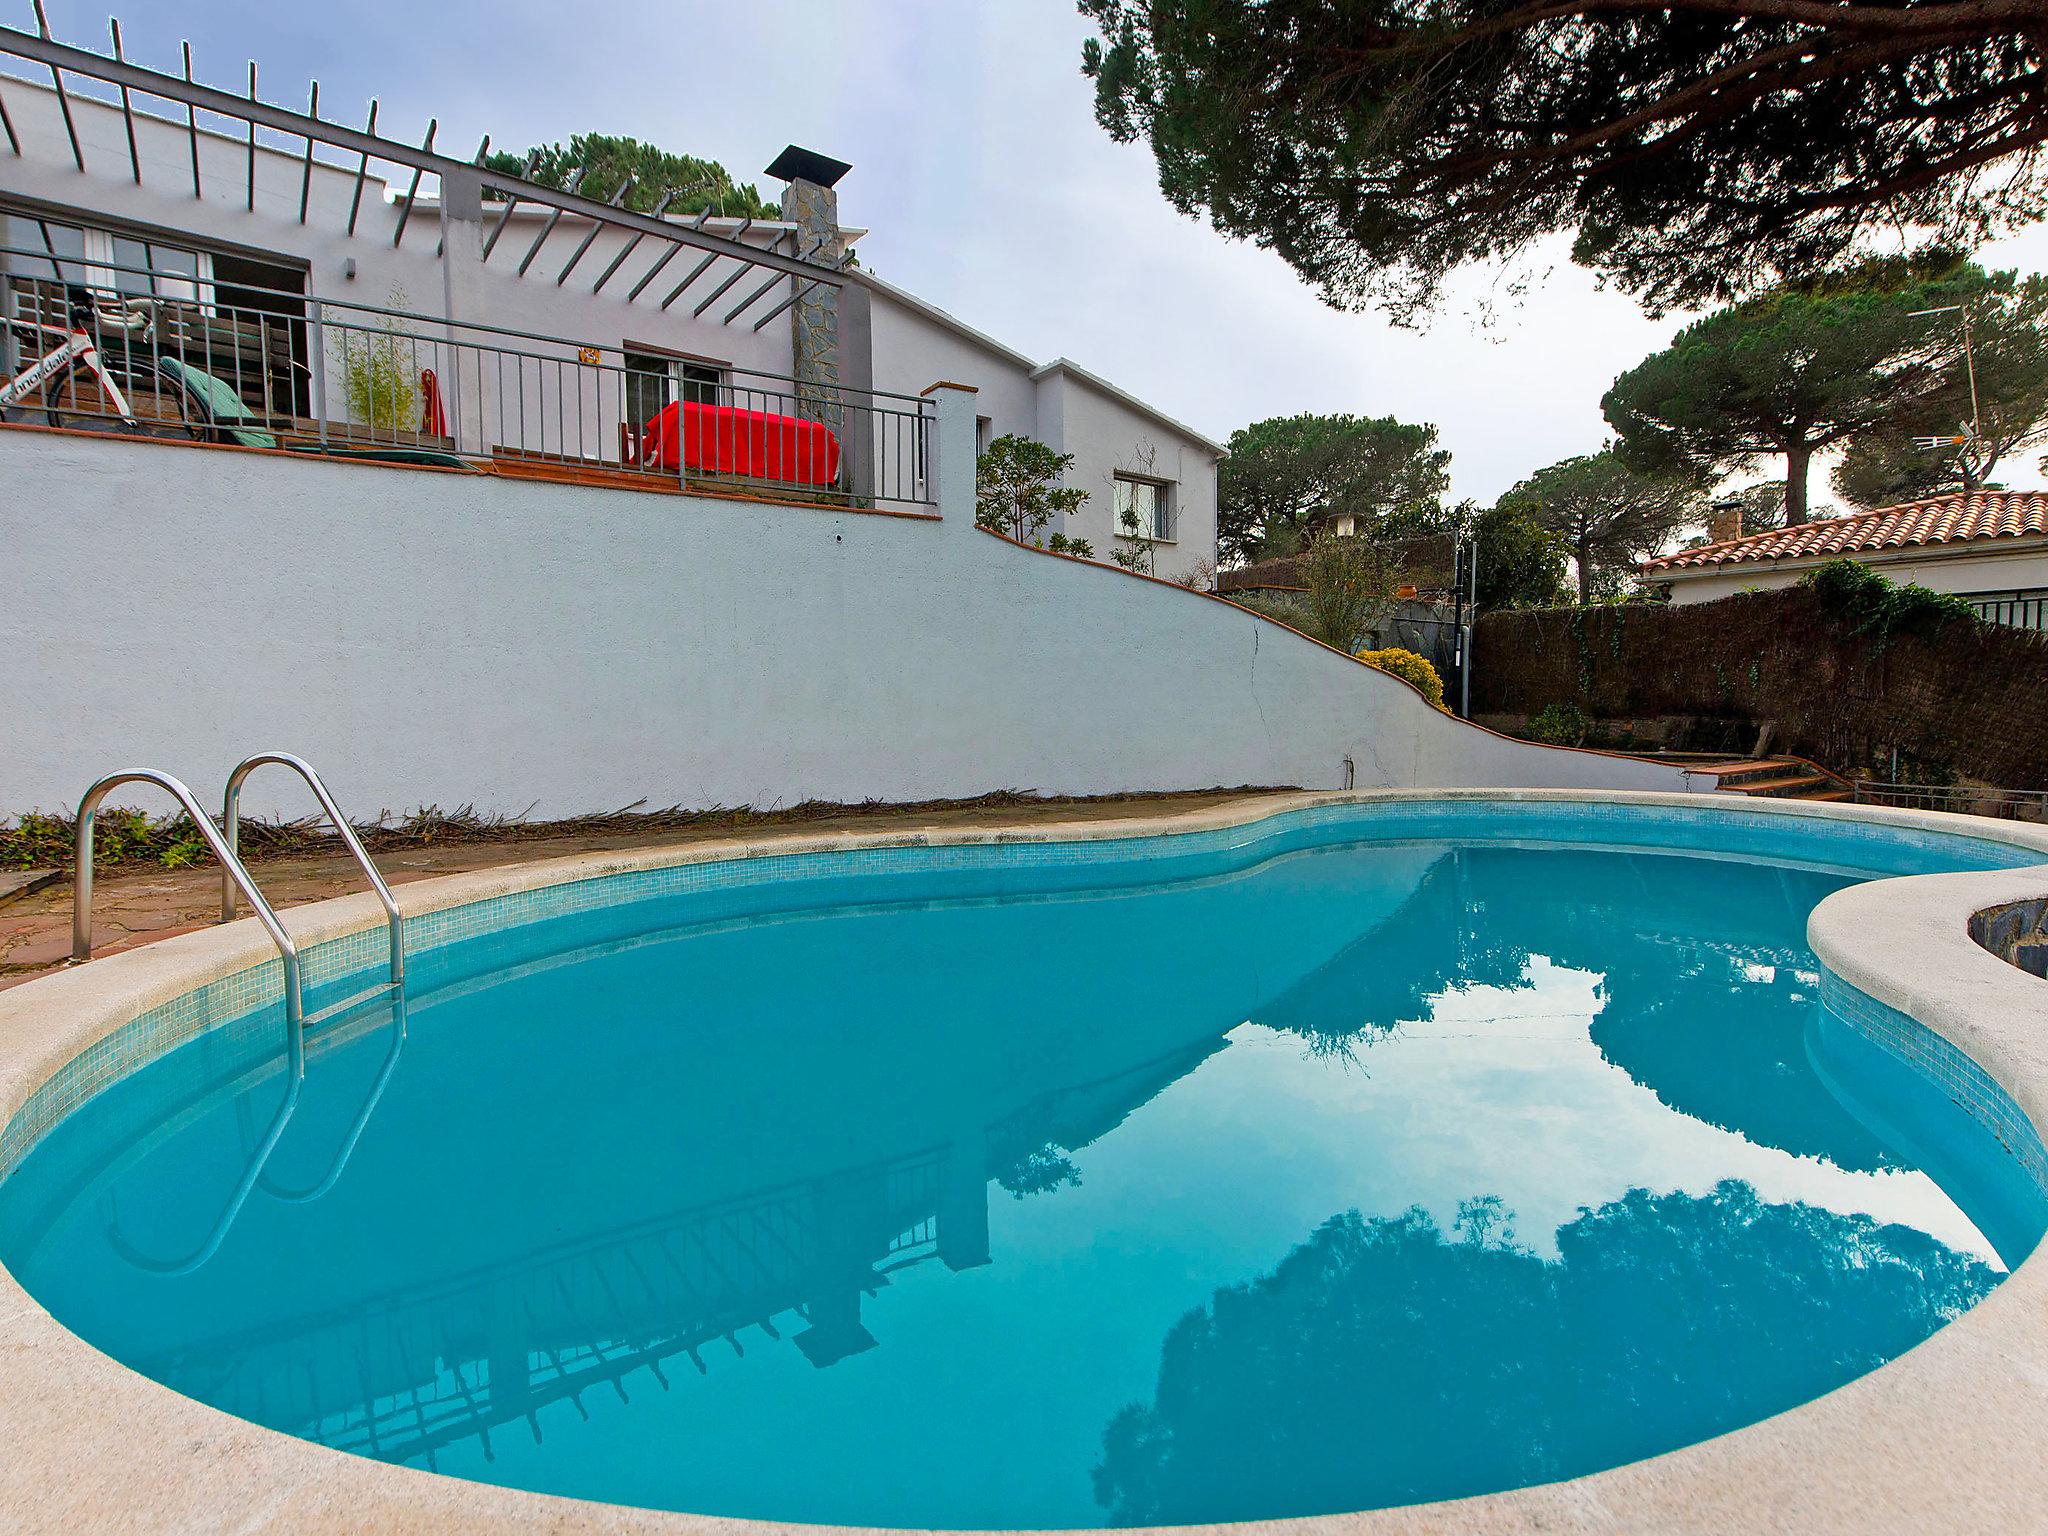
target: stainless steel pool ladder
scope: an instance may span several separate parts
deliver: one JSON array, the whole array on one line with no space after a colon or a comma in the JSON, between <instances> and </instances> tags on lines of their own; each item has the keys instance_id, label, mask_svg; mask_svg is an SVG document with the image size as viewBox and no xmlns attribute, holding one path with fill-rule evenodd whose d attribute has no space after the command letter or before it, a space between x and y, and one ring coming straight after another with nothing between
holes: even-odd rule
<instances>
[{"instance_id":1,"label":"stainless steel pool ladder","mask_svg":"<svg viewBox=\"0 0 2048 1536\"><path fill-rule=\"evenodd\" d=\"M81 800L76 819L72 958L77 963L91 958L91 909L95 820L99 806L111 789L130 783L150 783L172 794L223 866L224 877L242 890L279 951L283 964L289 1064L294 1079L303 1076L303 1014L299 959L296 946L227 841L183 781L161 770L142 769L116 772L93 783Z\"/></svg>"},{"instance_id":2,"label":"stainless steel pool ladder","mask_svg":"<svg viewBox=\"0 0 2048 1536\"><path fill-rule=\"evenodd\" d=\"M149 783L165 790L176 799L222 866L222 921L235 917L237 893L245 896L279 952L283 964L288 1066L293 1082L303 1078L305 1021L298 949L238 856L238 808L241 785L256 767L274 763L291 768L305 780L346 847L369 880L388 917L390 986L402 986L404 970L403 920L388 887L315 770L305 760L287 752L263 752L246 759L231 774L224 794L222 824L218 828L184 783L169 773L151 769L121 771L103 778L90 787L80 802L76 821L72 958L79 963L91 958L91 910L95 817L108 792L127 783ZM341 1007L360 999L346 999Z\"/></svg>"},{"instance_id":3,"label":"stainless steel pool ladder","mask_svg":"<svg viewBox=\"0 0 2048 1536\"><path fill-rule=\"evenodd\" d=\"M346 817L311 764L295 754L278 751L257 752L239 764L229 776L223 798L222 827L229 852L238 856L239 797L242 785L255 768L269 764L283 765L298 774L311 790L333 828L369 882L386 913L389 942L389 974L391 985L401 985L404 977L404 938L402 917L389 888ZM237 879L224 861L222 879L222 922L236 917Z\"/></svg>"}]
</instances>

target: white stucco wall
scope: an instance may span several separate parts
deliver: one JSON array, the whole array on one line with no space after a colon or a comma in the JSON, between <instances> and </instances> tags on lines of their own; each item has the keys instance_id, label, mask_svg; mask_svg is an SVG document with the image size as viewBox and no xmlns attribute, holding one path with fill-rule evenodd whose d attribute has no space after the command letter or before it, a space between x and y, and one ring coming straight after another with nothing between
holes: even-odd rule
<instances>
[{"instance_id":1,"label":"white stucco wall","mask_svg":"<svg viewBox=\"0 0 2048 1536\"><path fill-rule=\"evenodd\" d=\"M1899 584L1918 583L1935 591L1965 594L2048 587L2048 540L2003 540L1989 546L1966 547L1945 553L1938 549L1920 549L1893 554L1861 555L1854 557ZM1707 602L1752 590L1773 590L1793 585L1821 561L1806 560L1769 565L1745 565L1698 575L1666 573L1650 580L1669 581L1674 605Z\"/></svg>"},{"instance_id":2,"label":"white stucco wall","mask_svg":"<svg viewBox=\"0 0 2048 1536\"><path fill-rule=\"evenodd\" d=\"M1032 436L1048 442L1037 413L1037 394L1030 377L1033 364L1027 357L959 326L947 324L901 299L890 286L870 281L874 379L877 389L914 393L939 379L970 385L978 391L976 414L988 419L990 438L1011 434Z\"/></svg>"},{"instance_id":3,"label":"white stucco wall","mask_svg":"<svg viewBox=\"0 0 2048 1536\"><path fill-rule=\"evenodd\" d=\"M938 462L944 521L643 494L0 427L0 548L7 550L12 598L0 614L0 817L70 805L94 777L121 767L159 766L212 794L233 762L259 748L298 750L320 765L353 815L439 803L549 818L638 802L699 806L964 796L1002 788L1081 793L1244 784L1342 785L1350 757L1358 785L1684 787L1676 769L1510 741L1441 715L1405 685L1213 598L1009 545L971 526L972 396L944 392ZM258 776L247 803L263 814L304 811L288 779ZM111 583L100 576L110 558L135 577Z\"/></svg>"},{"instance_id":4,"label":"white stucco wall","mask_svg":"<svg viewBox=\"0 0 2048 1536\"><path fill-rule=\"evenodd\" d=\"M887 284L867 280L872 293L876 387L910 392L938 379L969 385L977 391L976 414L986 421L989 439L1013 433L1032 437L1073 458L1064 483L1088 492L1089 501L1045 530L1089 540L1099 560L1109 560L1113 539L1113 476L1118 469L1172 482L1177 538L1155 546L1155 572L1168 580L1216 562L1217 453L1212 447L1154 411L1139 408L1062 365L1043 366L949 317L941 317Z\"/></svg>"},{"instance_id":5,"label":"white stucco wall","mask_svg":"<svg viewBox=\"0 0 2048 1536\"><path fill-rule=\"evenodd\" d=\"M1063 520L1066 534L1090 541L1099 559L1107 559L1116 541L1113 480L1118 472L1171 482L1173 540L1153 543L1154 573L1171 581L1205 566L1213 570L1216 558L1218 453L1194 438L1129 405L1068 370L1056 367L1036 379L1040 422L1056 422L1060 451L1074 455L1065 483L1086 491L1090 499Z\"/></svg>"}]
</instances>

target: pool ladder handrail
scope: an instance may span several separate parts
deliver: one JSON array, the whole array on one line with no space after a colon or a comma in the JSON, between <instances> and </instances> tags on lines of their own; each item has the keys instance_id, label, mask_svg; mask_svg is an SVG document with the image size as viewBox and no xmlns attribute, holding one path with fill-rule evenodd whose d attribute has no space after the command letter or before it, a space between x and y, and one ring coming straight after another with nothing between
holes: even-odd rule
<instances>
[{"instance_id":1,"label":"pool ladder handrail","mask_svg":"<svg viewBox=\"0 0 2048 1536\"><path fill-rule=\"evenodd\" d=\"M158 1276L177 1277L192 1274L209 1262L219 1250L254 1192L258 1190L289 1204L308 1204L325 1196L340 1180L395 1070L406 1039L406 1000L403 986L390 989L394 1036L367 1099L354 1119L324 1177L314 1186L298 1190L281 1186L267 1176L267 1164L302 1098L303 1076L288 1076L285 1094L250 1154L227 1200L197 1248L180 1258L156 1259L143 1252L121 1232L118 1208L110 1208L105 1231L110 1246L131 1266Z\"/></svg>"},{"instance_id":2,"label":"pool ladder handrail","mask_svg":"<svg viewBox=\"0 0 2048 1536\"><path fill-rule=\"evenodd\" d=\"M222 828L229 853L238 855L239 797L243 783L256 768L272 763L292 769L307 784L341 841L369 882L386 913L389 942L389 973L392 986L403 985L405 952L402 917L392 893L346 817L311 764L295 754L279 751L262 751L251 756L238 765L229 776L223 798ZM223 861L221 921L231 921L236 915L237 880Z\"/></svg>"},{"instance_id":3,"label":"pool ladder handrail","mask_svg":"<svg viewBox=\"0 0 2048 1536\"><path fill-rule=\"evenodd\" d=\"M223 867L224 882L244 895L278 950L283 964L283 986L286 1015L288 1066L294 1082L304 1076L304 1030L300 962L296 945L227 840L187 786L175 776L159 769L123 770L99 779L86 792L79 803L74 838L75 853L72 960L80 963L92 957L91 908L96 813L108 792L126 783L149 783L172 794Z\"/></svg>"}]
</instances>

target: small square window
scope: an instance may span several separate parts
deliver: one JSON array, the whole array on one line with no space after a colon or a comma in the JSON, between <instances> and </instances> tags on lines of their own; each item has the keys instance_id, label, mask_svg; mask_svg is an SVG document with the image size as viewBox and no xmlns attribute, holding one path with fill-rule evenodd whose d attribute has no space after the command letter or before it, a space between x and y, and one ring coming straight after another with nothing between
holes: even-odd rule
<instances>
[{"instance_id":1,"label":"small square window","mask_svg":"<svg viewBox=\"0 0 2048 1536\"><path fill-rule=\"evenodd\" d=\"M1118 474L1114 479L1113 523L1116 536L1151 541L1169 541L1173 538L1169 486L1159 481Z\"/></svg>"}]
</instances>

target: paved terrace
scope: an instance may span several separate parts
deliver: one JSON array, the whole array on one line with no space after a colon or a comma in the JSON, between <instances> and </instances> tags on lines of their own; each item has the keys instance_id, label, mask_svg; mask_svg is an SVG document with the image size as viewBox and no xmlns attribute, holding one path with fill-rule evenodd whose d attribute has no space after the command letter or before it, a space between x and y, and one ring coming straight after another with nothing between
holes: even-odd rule
<instances>
[{"instance_id":1,"label":"paved terrace","mask_svg":"<svg viewBox=\"0 0 2048 1536\"><path fill-rule=\"evenodd\" d=\"M467 841L377 852L372 855L392 887L422 879L590 852L682 846L732 836L737 826L760 838L969 826L1019 826L1189 812L1241 804L1248 809L1263 799L1292 791L1239 789L1076 800L1056 798L1008 805L967 802L940 808L862 807L820 817L807 812L751 814L740 820L708 818L694 827L607 831L550 837L514 832ZM220 868L210 859L195 867L172 871L146 866L95 871L93 954L115 953L213 925L219 920ZM0 990L60 969L70 954L72 885L68 872L54 882L11 899L0 893ZM361 891L362 876L344 851L247 860L260 887L278 910Z\"/></svg>"}]
</instances>

